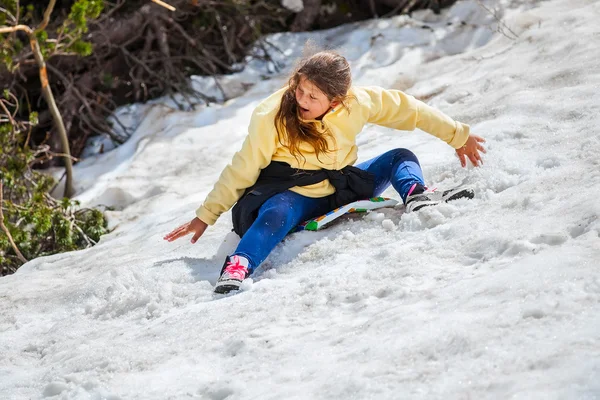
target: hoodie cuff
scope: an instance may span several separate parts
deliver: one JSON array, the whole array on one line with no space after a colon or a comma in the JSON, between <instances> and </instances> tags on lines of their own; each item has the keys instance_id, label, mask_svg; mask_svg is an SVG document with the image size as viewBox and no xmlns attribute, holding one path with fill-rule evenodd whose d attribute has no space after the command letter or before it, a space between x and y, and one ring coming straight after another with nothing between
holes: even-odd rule
<instances>
[{"instance_id":1,"label":"hoodie cuff","mask_svg":"<svg viewBox=\"0 0 600 400\"><path fill-rule=\"evenodd\" d=\"M455 122L456 128L454 136L452 140L448 144L454 148L457 149L461 147L466 143L470 133L470 126L459 122Z\"/></svg>"},{"instance_id":2,"label":"hoodie cuff","mask_svg":"<svg viewBox=\"0 0 600 400\"><path fill-rule=\"evenodd\" d=\"M219 216L211 212L203 205L204 206L202 206L196 210L196 217L198 218L202 221L209 225L214 225Z\"/></svg>"}]
</instances>

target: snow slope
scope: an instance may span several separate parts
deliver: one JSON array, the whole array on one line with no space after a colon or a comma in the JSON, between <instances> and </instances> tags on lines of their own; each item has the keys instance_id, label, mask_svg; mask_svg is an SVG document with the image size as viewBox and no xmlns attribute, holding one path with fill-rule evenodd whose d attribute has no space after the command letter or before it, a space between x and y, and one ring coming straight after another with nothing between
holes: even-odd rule
<instances>
[{"instance_id":1,"label":"snow slope","mask_svg":"<svg viewBox=\"0 0 600 400\"><path fill-rule=\"evenodd\" d=\"M129 142L113 151L84 161L77 166L79 197L85 204L107 204L117 208L109 213L113 231L92 249L33 260L12 276L0 279L0 397L8 399L354 399L600 399L600 24L600 2L591 0L509 1L498 33L486 28L496 20L473 2L461 2L440 17L427 13L355 24L320 33L275 35L269 39L283 50L278 61L286 64L280 73L255 61L244 73L223 79L245 93L221 105L181 113L165 105L140 106L139 125ZM442 188L465 182L477 187L477 197L404 215L402 207L344 220L319 233L303 232L288 237L235 296L215 297L211 292L225 253L235 246L228 212L194 245L184 240L169 244L161 240L165 233L189 219L243 139L253 106L285 82L285 74L308 36L340 48L352 63L356 83L399 88L426 100L488 139L484 167L462 169L449 146L422 132L401 132L369 125L359 137L361 161L395 147L408 147L420 157L428 184Z\"/></svg>"}]
</instances>

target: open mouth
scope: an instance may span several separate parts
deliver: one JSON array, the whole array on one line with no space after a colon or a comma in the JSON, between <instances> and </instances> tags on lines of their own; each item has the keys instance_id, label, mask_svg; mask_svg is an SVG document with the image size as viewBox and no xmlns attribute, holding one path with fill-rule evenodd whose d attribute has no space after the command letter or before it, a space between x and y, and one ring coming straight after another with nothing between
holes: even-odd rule
<instances>
[{"instance_id":1,"label":"open mouth","mask_svg":"<svg viewBox=\"0 0 600 400\"><path fill-rule=\"evenodd\" d=\"M301 112L305 113L309 112L309 110L302 107L299 107Z\"/></svg>"}]
</instances>

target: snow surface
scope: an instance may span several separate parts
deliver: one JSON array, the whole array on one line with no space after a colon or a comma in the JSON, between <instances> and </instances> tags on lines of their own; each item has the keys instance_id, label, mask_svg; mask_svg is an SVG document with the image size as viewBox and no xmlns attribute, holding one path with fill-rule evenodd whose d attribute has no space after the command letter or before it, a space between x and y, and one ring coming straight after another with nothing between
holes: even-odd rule
<instances>
[{"instance_id":1,"label":"snow surface","mask_svg":"<svg viewBox=\"0 0 600 400\"><path fill-rule=\"evenodd\" d=\"M304 8L303 0L281 0L281 2L282 6L296 13L302 11Z\"/></svg>"},{"instance_id":2,"label":"snow surface","mask_svg":"<svg viewBox=\"0 0 600 400\"><path fill-rule=\"evenodd\" d=\"M139 126L126 144L106 154L86 159L76 167L79 197L86 205L103 204L115 207L109 214L112 231L91 249L32 260L13 275L0 279L0 397L4 399L187 399L600 399L600 23L600 2L589 0L539 1L491 2L507 26L494 26L495 19L474 1L460 2L440 17L427 12L345 26L321 33L272 35L268 40L282 50L273 64L253 62L244 72L222 79L244 95L221 104L182 113L163 103L136 107ZM193 246L186 239L167 244L161 236L190 218L242 142L253 106L285 82L285 76L307 37L340 48L352 63L356 83L404 89L470 126L488 141L484 167L462 169L449 146L422 132L401 132L369 125L359 137L361 161L395 147L408 147L420 157L428 184L442 189L465 181L477 189L476 197L404 215L402 206L344 220L321 232L300 232L285 239L238 295L214 296L211 291L225 254L236 245L228 212ZM386 195L399 198L391 189Z\"/></svg>"}]
</instances>

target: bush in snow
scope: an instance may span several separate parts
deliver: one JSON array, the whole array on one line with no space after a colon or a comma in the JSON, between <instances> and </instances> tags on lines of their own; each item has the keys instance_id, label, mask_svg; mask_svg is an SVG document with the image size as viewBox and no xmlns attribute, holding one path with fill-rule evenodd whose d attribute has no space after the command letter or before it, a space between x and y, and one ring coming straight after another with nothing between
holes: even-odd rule
<instances>
[{"instance_id":1,"label":"bush in snow","mask_svg":"<svg viewBox=\"0 0 600 400\"><path fill-rule=\"evenodd\" d=\"M37 122L37 115L31 112L29 121L16 120L16 110L19 105L17 98L6 90L0 97L0 190L1 210L0 219L0 275L6 275L14 272L27 260L41 256L88 247L96 243L102 234L107 233L105 217L98 209L78 209L79 202L67 199L58 200L48 195L56 183L54 178L33 169L34 165L55 156L46 145L30 148L29 143L31 129Z\"/></svg>"}]
</instances>

